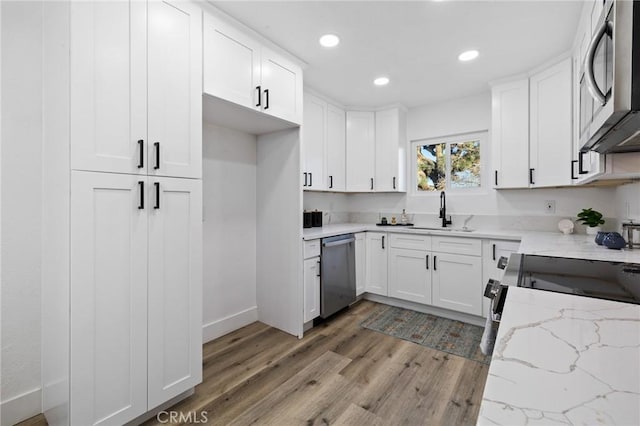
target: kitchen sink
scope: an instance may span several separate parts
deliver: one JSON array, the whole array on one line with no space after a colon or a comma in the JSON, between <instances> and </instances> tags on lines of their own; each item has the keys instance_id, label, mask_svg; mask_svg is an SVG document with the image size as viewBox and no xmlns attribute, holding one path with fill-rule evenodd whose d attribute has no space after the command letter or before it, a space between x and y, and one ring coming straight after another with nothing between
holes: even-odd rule
<instances>
[{"instance_id":1,"label":"kitchen sink","mask_svg":"<svg viewBox=\"0 0 640 426\"><path fill-rule=\"evenodd\" d=\"M474 232L474 230L473 229L465 228L451 228L433 227L429 227L413 226L408 228L413 229L420 230L441 231L446 231L451 232L449 231L462 232Z\"/></svg>"}]
</instances>

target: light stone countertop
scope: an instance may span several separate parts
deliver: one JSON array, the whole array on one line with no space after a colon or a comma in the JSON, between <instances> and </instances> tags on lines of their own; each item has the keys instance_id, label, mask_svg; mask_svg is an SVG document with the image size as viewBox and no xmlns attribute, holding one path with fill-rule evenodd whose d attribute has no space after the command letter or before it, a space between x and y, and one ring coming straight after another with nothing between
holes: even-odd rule
<instances>
[{"instance_id":1,"label":"light stone countertop","mask_svg":"<svg viewBox=\"0 0 640 426\"><path fill-rule=\"evenodd\" d=\"M611 424L628 425L640 425L640 306L617 302L510 286L485 387L477 425L484 425L577 425Z\"/></svg>"},{"instance_id":2,"label":"light stone countertop","mask_svg":"<svg viewBox=\"0 0 640 426\"><path fill-rule=\"evenodd\" d=\"M595 236L580 234L563 235L559 232L545 232L493 229L479 229L472 232L465 232L454 228L450 231L413 229L409 227L397 226L377 226L373 224L344 223L325 225L321 227L303 229L303 240L310 240L348 233L371 231L401 233L409 233L426 235L449 236L488 239L521 240L519 253L558 257L563 257L624 262L631 263L640 263L640 249L632 250L626 249L616 250L596 245L594 241Z\"/></svg>"}]
</instances>

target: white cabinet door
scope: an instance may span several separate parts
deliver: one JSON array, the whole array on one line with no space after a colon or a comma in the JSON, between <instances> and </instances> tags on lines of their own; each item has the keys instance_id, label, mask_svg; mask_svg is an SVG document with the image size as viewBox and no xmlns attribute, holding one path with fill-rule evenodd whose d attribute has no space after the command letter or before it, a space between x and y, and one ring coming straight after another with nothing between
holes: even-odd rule
<instances>
[{"instance_id":1,"label":"white cabinet door","mask_svg":"<svg viewBox=\"0 0 640 426\"><path fill-rule=\"evenodd\" d=\"M148 403L150 409L176 396L201 382L202 376L202 181L193 179L149 178L147 210L149 215L148 262L149 283L148 288Z\"/></svg>"},{"instance_id":2,"label":"white cabinet door","mask_svg":"<svg viewBox=\"0 0 640 426\"><path fill-rule=\"evenodd\" d=\"M248 108L255 109L257 102L260 83L260 44L237 29L206 13L204 19L204 92L208 94Z\"/></svg>"},{"instance_id":3,"label":"white cabinet door","mask_svg":"<svg viewBox=\"0 0 640 426\"><path fill-rule=\"evenodd\" d=\"M481 316L483 291L482 280L482 266L480 257L459 255L434 252L432 277L433 281L433 304L440 307Z\"/></svg>"},{"instance_id":4,"label":"white cabinet door","mask_svg":"<svg viewBox=\"0 0 640 426\"><path fill-rule=\"evenodd\" d=\"M104 2L70 2L71 37L70 42L70 125L71 169L78 170L146 174L147 127L146 92L146 19L147 9L146 2L132 1Z\"/></svg>"},{"instance_id":5,"label":"white cabinet door","mask_svg":"<svg viewBox=\"0 0 640 426\"><path fill-rule=\"evenodd\" d=\"M366 232L366 277L365 290L370 293L387 296L388 292L387 285L387 246L388 242L386 233L370 232Z\"/></svg>"},{"instance_id":6,"label":"white cabinet door","mask_svg":"<svg viewBox=\"0 0 640 426\"><path fill-rule=\"evenodd\" d=\"M557 186L569 185L571 183L572 129L572 58L567 59L535 75L530 78L530 136L529 149L531 176L530 186L534 187Z\"/></svg>"},{"instance_id":7,"label":"white cabinet door","mask_svg":"<svg viewBox=\"0 0 640 426\"><path fill-rule=\"evenodd\" d=\"M362 295L365 291L366 263L366 233L363 232L355 234L355 248L356 292L356 296Z\"/></svg>"},{"instance_id":8,"label":"white cabinet door","mask_svg":"<svg viewBox=\"0 0 640 426\"><path fill-rule=\"evenodd\" d=\"M346 166L345 162L346 150L345 117L345 111L328 103L327 114L327 122L326 135L327 141L326 146L327 188L332 191L341 192L346 190Z\"/></svg>"},{"instance_id":9,"label":"white cabinet door","mask_svg":"<svg viewBox=\"0 0 640 426\"><path fill-rule=\"evenodd\" d=\"M261 84L262 94L261 105L262 111L276 117L298 124L302 124L303 94L302 72L299 66L290 61L267 48L263 47L261 53Z\"/></svg>"},{"instance_id":10,"label":"white cabinet door","mask_svg":"<svg viewBox=\"0 0 640 426\"><path fill-rule=\"evenodd\" d=\"M398 108L395 108L387 110L375 112L375 190L389 192L404 190L405 155L404 124L404 113Z\"/></svg>"},{"instance_id":11,"label":"white cabinet door","mask_svg":"<svg viewBox=\"0 0 640 426\"><path fill-rule=\"evenodd\" d=\"M316 257L304 260L303 268L304 292L304 321L305 323L312 320L320 315L320 257Z\"/></svg>"},{"instance_id":12,"label":"white cabinet door","mask_svg":"<svg viewBox=\"0 0 640 426\"><path fill-rule=\"evenodd\" d=\"M148 161L149 175L200 178L202 175L202 11L193 3L181 1L158 0L148 2L148 136L149 140Z\"/></svg>"},{"instance_id":13,"label":"white cabinet door","mask_svg":"<svg viewBox=\"0 0 640 426\"><path fill-rule=\"evenodd\" d=\"M529 186L529 160L528 156L529 148L529 83L527 78L517 81L494 86L492 90L492 147L494 168L492 179L496 188L525 188Z\"/></svg>"},{"instance_id":14,"label":"white cabinet door","mask_svg":"<svg viewBox=\"0 0 640 426\"><path fill-rule=\"evenodd\" d=\"M425 304L431 304L432 296L430 253L426 251L395 248L389 249L388 268L388 296Z\"/></svg>"},{"instance_id":15,"label":"white cabinet door","mask_svg":"<svg viewBox=\"0 0 640 426\"><path fill-rule=\"evenodd\" d=\"M308 190L323 190L327 189L325 177L326 141L327 103L321 99L310 94L304 94L304 119L301 129L304 158L304 165L303 169L304 177L303 189Z\"/></svg>"},{"instance_id":16,"label":"white cabinet door","mask_svg":"<svg viewBox=\"0 0 640 426\"><path fill-rule=\"evenodd\" d=\"M144 200L144 209L139 208L146 187L145 178L121 174L81 172L73 171L71 179L71 296L70 376L71 408L70 423L80 425L102 425L123 424L147 411L147 216L148 200Z\"/></svg>"},{"instance_id":17,"label":"white cabinet door","mask_svg":"<svg viewBox=\"0 0 640 426\"><path fill-rule=\"evenodd\" d=\"M375 161L375 121L373 112L367 112L347 111L346 116L346 189L350 192L368 192L373 191L374 187Z\"/></svg>"}]
</instances>

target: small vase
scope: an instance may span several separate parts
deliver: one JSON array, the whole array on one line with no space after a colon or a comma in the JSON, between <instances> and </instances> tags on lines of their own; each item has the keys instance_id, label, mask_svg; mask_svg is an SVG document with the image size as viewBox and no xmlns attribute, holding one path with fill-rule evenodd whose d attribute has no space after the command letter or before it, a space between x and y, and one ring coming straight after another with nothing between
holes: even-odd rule
<instances>
[{"instance_id":1,"label":"small vase","mask_svg":"<svg viewBox=\"0 0 640 426\"><path fill-rule=\"evenodd\" d=\"M595 235L599 232L601 232L601 227L597 226L598 227L587 227L586 230L587 235Z\"/></svg>"},{"instance_id":2,"label":"small vase","mask_svg":"<svg viewBox=\"0 0 640 426\"><path fill-rule=\"evenodd\" d=\"M596 233L595 242L598 245L602 245L604 239L608 233L606 232L600 231Z\"/></svg>"},{"instance_id":3,"label":"small vase","mask_svg":"<svg viewBox=\"0 0 640 426\"><path fill-rule=\"evenodd\" d=\"M626 246L626 242L622 236L617 232L611 232L607 233L603 240L603 245L611 249L621 249Z\"/></svg>"}]
</instances>

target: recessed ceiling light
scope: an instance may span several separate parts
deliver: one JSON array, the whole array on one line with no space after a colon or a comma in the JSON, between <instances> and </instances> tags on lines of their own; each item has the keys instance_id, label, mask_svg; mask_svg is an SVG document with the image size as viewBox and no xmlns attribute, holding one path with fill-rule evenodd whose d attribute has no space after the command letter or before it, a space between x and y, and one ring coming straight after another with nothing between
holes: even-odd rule
<instances>
[{"instance_id":1,"label":"recessed ceiling light","mask_svg":"<svg viewBox=\"0 0 640 426\"><path fill-rule=\"evenodd\" d=\"M477 50L471 50L461 53L457 58L461 61L469 61L474 59L478 57L479 53Z\"/></svg>"},{"instance_id":2,"label":"recessed ceiling light","mask_svg":"<svg viewBox=\"0 0 640 426\"><path fill-rule=\"evenodd\" d=\"M388 84L390 80L386 77L379 77L374 80L374 84L378 86L383 86Z\"/></svg>"},{"instance_id":3,"label":"recessed ceiling light","mask_svg":"<svg viewBox=\"0 0 640 426\"><path fill-rule=\"evenodd\" d=\"M322 46L327 47L333 47L337 46L340 42L340 40L338 36L334 34L327 34L320 37L319 41Z\"/></svg>"}]
</instances>

